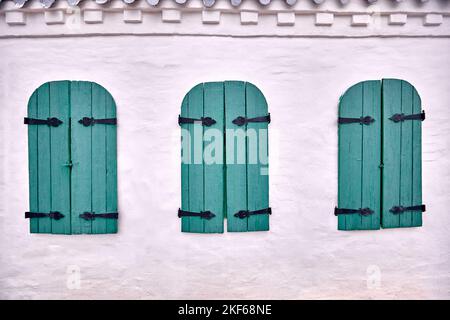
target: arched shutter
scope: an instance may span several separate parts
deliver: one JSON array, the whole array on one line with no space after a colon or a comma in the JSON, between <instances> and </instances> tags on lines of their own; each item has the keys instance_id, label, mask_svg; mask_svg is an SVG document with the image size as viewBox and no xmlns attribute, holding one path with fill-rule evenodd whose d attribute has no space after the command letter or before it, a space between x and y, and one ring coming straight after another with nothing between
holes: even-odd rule
<instances>
[{"instance_id":1,"label":"arched shutter","mask_svg":"<svg viewBox=\"0 0 450 320\"><path fill-rule=\"evenodd\" d=\"M47 216L30 218L30 232L39 233L70 234L70 156L69 133L70 128L69 81L59 81L43 84L33 93L28 104L28 122L35 123L28 126L29 175L29 192L30 212L46 215L57 212L64 217L54 219ZM38 124L32 120L46 120L50 118L59 119L52 125Z\"/></svg>"},{"instance_id":2,"label":"arched shutter","mask_svg":"<svg viewBox=\"0 0 450 320\"><path fill-rule=\"evenodd\" d=\"M86 82L55 81L44 84L34 92L29 101L28 116L24 122L29 125L29 168L30 190L30 211L26 215L30 220L30 230L34 233L117 233L117 189L115 104L110 94L102 87L94 83Z\"/></svg>"},{"instance_id":3,"label":"arched shutter","mask_svg":"<svg viewBox=\"0 0 450 320\"><path fill-rule=\"evenodd\" d=\"M406 81L394 79L383 79L383 162L384 166L383 173L383 203L382 224L383 228L404 227L416 227L422 225L422 212L424 208L422 204L421 169L421 129L423 117L420 98L415 88ZM403 212L398 208L403 208Z\"/></svg>"},{"instance_id":4,"label":"arched shutter","mask_svg":"<svg viewBox=\"0 0 450 320\"><path fill-rule=\"evenodd\" d=\"M381 161L381 81L365 81L352 86L341 98L339 106L339 141L338 164L339 168L338 179L338 208L344 212L338 215L338 230L380 229L380 183L381 171L380 167ZM367 211L357 211L362 209L367 209Z\"/></svg>"},{"instance_id":5,"label":"arched shutter","mask_svg":"<svg viewBox=\"0 0 450 320\"><path fill-rule=\"evenodd\" d=\"M421 109L420 97L414 87L405 81L394 79L385 79L381 81L367 81L359 83L348 90L341 99L339 111L339 160L338 207L334 210L338 218L338 230L358 230L401 227L413 227L422 225L422 213L426 209L422 203L421 162L421 123L425 116Z\"/></svg>"},{"instance_id":6,"label":"arched shutter","mask_svg":"<svg viewBox=\"0 0 450 320\"><path fill-rule=\"evenodd\" d=\"M236 81L201 83L189 91L183 100L179 122L182 128L182 205L178 215L182 218L182 231L208 233L224 231L224 219L227 218L227 231L251 231L268 230L268 174L267 163L261 163L260 159L267 160L267 124L265 120L246 122L250 118L267 117L267 104L261 92L254 86L248 83ZM247 135L250 130L256 132L256 139L250 140ZM255 156L250 147L256 147L257 161L248 161ZM232 143L236 131L240 136ZM235 122L240 116L245 123ZM252 214L262 210L261 214Z\"/></svg>"},{"instance_id":7,"label":"arched shutter","mask_svg":"<svg viewBox=\"0 0 450 320\"><path fill-rule=\"evenodd\" d=\"M185 96L181 109L181 118L200 120L189 123L180 123L183 131L182 136L182 184L182 205L181 210L192 213L192 216L182 216L182 232L213 233L223 233L224 205L224 164L223 153L224 101L223 83L207 83L197 85ZM206 117L214 119L214 123L206 125L202 123L201 119ZM211 216L201 216L204 212L209 212ZM205 130L210 130L215 135L211 136ZM219 147L211 150L213 146L209 144L214 144ZM203 157L207 153L213 157Z\"/></svg>"},{"instance_id":8,"label":"arched shutter","mask_svg":"<svg viewBox=\"0 0 450 320\"><path fill-rule=\"evenodd\" d=\"M104 88L95 83L83 81L73 81L71 85L71 155L73 163L71 185L72 209L72 230L73 234L82 233L117 233L117 219L113 217L117 212L117 179L116 144L116 127L115 123L116 113L116 108L113 98ZM108 217L96 216L92 217L92 214L110 215ZM94 120L82 122L85 118Z\"/></svg>"},{"instance_id":9,"label":"arched shutter","mask_svg":"<svg viewBox=\"0 0 450 320\"><path fill-rule=\"evenodd\" d=\"M243 217L236 216L241 211L246 211L250 213L269 208L268 187L268 163L266 163L268 150L267 121L259 122L249 122L243 125L236 124L236 119L240 117L250 119L268 116L268 109L266 100L260 90L250 83L231 81L225 83L225 109L227 134L226 139L226 157L227 161L226 170L227 216L227 230L231 232L238 231L262 231L269 230L269 213L254 214ZM239 138L245 135L245 143L241 144ZM229 137L235 137L234 144L230 143Z\"/></svg>"}]
</instances>

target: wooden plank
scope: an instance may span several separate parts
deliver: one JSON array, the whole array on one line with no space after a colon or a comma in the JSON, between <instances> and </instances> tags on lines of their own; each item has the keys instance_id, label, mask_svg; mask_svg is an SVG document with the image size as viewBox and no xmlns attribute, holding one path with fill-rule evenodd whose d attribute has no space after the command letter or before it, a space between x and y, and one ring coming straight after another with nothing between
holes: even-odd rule
<instances>
[{"instance_id":1,"label":"wooden plank","mask_svg":"<svg viewBox=\"0 0 450 320\"><path fill-rule=\"evenodd\" d=\"M417 120L412 122L412 201L413 205L419 205L423 204L422 199L422 138L421 140L422 132L422 122ZM421 112L422 108L421 101L420 97L415 88L413 88L412 93L413 106L412 110L413 114L417 114ZM416 211L412 213L412 217L411 226L415 227L422 226L422 212Z\"/></svg>"},{"instance_id":2,"label":"wooden plank","mask_svg":"<svg viewBox=\"0 0 450 320\"><path fill-rule=\"evenodd\" d=\"M86 127L77 122L84 117L92 117L91 105L92 97L92 86L90 82L75 81L71 83L71 152L73 165L72 170L71 184L72 206L72 233L76 234L83 233L92 233L92 223L79 217L80 214L92 211L92 188L91 184L92 180L91 152L92 146L91 141L92 131L92 127Z\"/></svg>"},{"instance_id":3,"label":"wooden plank","mask_svg":"<svg viewBox=\"0 0 450 320\"><path fill-rule=\"evenodd\" d=\"M224 229L224 141L224 86L223 82L211 82L204 84L204 116L213 118L216 122L214 125L204 128L204 191L204 200L205 210L213 212L216 216L209 220L204 220L204 233L223 233Z\"/></svg>"},{"instance_id":4,"label":"wooden plank","mask_svg":"<svg viewBox=\"0 0 450 320\"><path fill-rule=\"evenodd\" d=\"M29 175L29 210L32 212L39 212L39 205L38 201L39 197L38 170L38 126L32 125L28 127L28 153ZM38 97L37 89L32 95L29 100L28 105L28 118L38 118L38 105L37 101ZM39 218L30 218L30 233L39 233Z\"/></svg>"},{"instance_id":5,"label":"wooden plank","mask_svg":"<svg viewBox=\"0 0 450 320\"><path fill-rule=\"evenodd\" d=\"M201 123L197 123L193 124L189 124L188 126L191 137L191 157L192 164L189 165L189 210L193 212L199 212L204 211L204 177L203 154L203 127ZM189 117L199 119L203 116L204 112L203 99L203 84L200 84L191 89L188 98L188 105ZM188 232L204 232L204 219L197 217L188 217L189 229L184 231Z\"/></svg>"},{"instance_id":6,"label":"wooden plank","mask_svg":"<svg viewBox=\"0 0 450 320\"><path fill-rule=\"evenodd\" d=\"M106 152L106 132L108 125L99 124L92 126L92 134L91 138L92 148L92 209L93 213L106 213L106 169L107 165ZM106 91L100 86L98 84L92 83L92 117L95 119L102 119L106 118ZM103 218L97 218L92 221L92 233L96 234L101 233L106 233L106 227L107 219Z\"/></svg>"},{"instance_id":7,"label":"wooden plank","mask_svg":"<svg viewBox=\"0 0 450 320\"><path fill-rule=\"evenodd\" d=\"M264 209L269 207L269 187L268 164L268 123L249 123L247 126L247 184L248 206L249 211ZM267 101L259 89L251 83L246 83L246 115L250 118L263 116L267 115L268 111ZM269 230L269 215L255 215L248 218L248 231L265 231Z\"/></svg>"},{"instance_id":8,"label":"wooden plank","mask_svg":"<svg viewBox=\"0 0 450 320\"><path fill-rule=\"evenodd\" d=\"M45 125L37 125L38 137L38 197L38 202L39 212L47 213L51 211L51 147L50 143L51 139L51 134L50 127ZM37 89L38 100L37 98L38 105L38 119L46 119L50 117L49 83L46 83ZM51 233L51 219L46 217L47 218L39 218L39 233Z\"/></svg>"},{"instance_id":9,"label":"wooden plank","mask_svg":"<svg viewBox=\"0 0 450 320\"><path fill-rule=\"evenodd\" d=\"M117 173L117 128L118 125L105 125L106 135L106 210L108 213L113 212L118 212ZM116 118L116 104L111 94L102 88L104 92L106 101L105 110L105 114L106 118ZM118 233L118 220L114 219L106 219L106 233ZM119 220L120 218L120 211L119 213Z\"/></svg>"},{"instance_id":10,"label":"wooden plank","mask_svg":"<svg viewBox=\"0 0 450 320\"><path fill-rule=\"evenodd\" d=\"M400 140L400 157L401 161L400 166L400 200L399 204L403 206L412 206L412 161L413 151L412 147L413 137L412 126L414 121L404 121L397 124L401 126ZM413 89L411 85L405 81L401 81L401 112L407 115L412 114L413 110L413 96L412 98ZM400 222L400 227L410 227L412 223L412 213L409 211L399 215Z\"/></svg>"},{"instance_id":11,"label":"wooden plank","mask_svg":"<svg viewBox=\"0 0 450 320\"><path fill-rule=\"evenodd\" d=\"M63 123L57 127L50 127L51 137L51 145L50 149L51 155L51 210L61 212L65 217L59 220L51 220L52 226L52 233L57 234L71 234L70 190L70 166L68 165L70 161L69 130L69 114L70 110L69 101L69 87L70 83L66 81L49 82L50 102L50 116L59 118Z\"/></svg>"},{"instance_id":12,"label":"wooden plank","mask_svg":"<svg viewBox=\"0 0 450 320\"><path fill-rule=\"evenodd\" d=\"M181 125L182 131L182 141L181 156L182 160L181 167L181 209L186 211L190 211L189 202L189 169L191 162L191 148L190 129L190 125L184 124ZM189 99L189 92L184 98L182 103L181 110L181 117L189 117L188 103ZM190 217L181 217L181 232L189 232L190 228Z\"/></svg>"},{"instance_id":13,"label":"wooden plank","mask_svg":"<svg viewBox=\"0 0 450 320\"><path fill-rule=\"evenodd\" d=\"M231 122L237 117L246 115L245 96L245 83L238 81L227 81L225 84L225 124L226 134L225 138L226 142L226 186L227 220L227 231L232 232L243 231L247 231L248 218L241 219L234 216L234 214L241 210L247 210L247 179L245 127L239 127Z\"/></svg>"},{"instance_id":14,"label":"wooden plank","mask_svg":"<svg viewBox=\"0 0 450 320\"><path fill-rule=\"evenodd\" d=\"M400 205L401 155L401 123L396 123L388 119L394 115L401 112L402 101L401 96L401 81L394 79L383 79L382 87L383 107L383 163L384 165L382 183L383 187L382 200L382 227L387 228L400 227L400 216L394 214L389 211L392 207Z\"/></svg>"},{"instance_id":15,"label":"wooden plank","mask_svg":"<svg viewBox=\"0 0 450 320\"><path fill-rule=\"evenodd\" d=\"M338 126L339 141L338 144L338 208L357 209L362 207L362 167L363 157L362 148L363 144L362 141L363 129L361 124L342 124ZM358 83L347 90L345 94L341 97L339 108L339 117L356 118L363 116L362 101L363 103L363 83ZM338 230L357 230L362 228L362 219L360 215L356 214L338 215Z\"/></svg>"},{"instance_id":16,"label":"wooden plank","mask_svg":"<svg viewBox=\"0 0 450 320\"><path fill-rule=\"evenodd\" d=\"M365 81L363 84L363 109L362 114L371 116L376 120L371 125L362 125L362 139L363 143L362 148L362 188L361 192L362 202L361 208L371 208L375 213L371 215L361 217L361 229L367 230L380 228L381 184L381 135L381 81Z\"/></svg>"}]
</instances>

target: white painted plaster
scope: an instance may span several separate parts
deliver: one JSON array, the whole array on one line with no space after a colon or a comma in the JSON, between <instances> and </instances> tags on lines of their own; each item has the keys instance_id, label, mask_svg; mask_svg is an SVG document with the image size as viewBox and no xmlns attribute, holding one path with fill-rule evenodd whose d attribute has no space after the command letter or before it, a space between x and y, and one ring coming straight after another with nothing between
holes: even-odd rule
<instances>
[{"instance_id":1,"label":"white painted plaster","mask_svg":"<svg viewBox=\"0 0 450 320\"><path fill-rule=\"evenodd\" d=\"M281 298L450 298L450 214L450 108L450 40L446 38L377 38L357 39L249 38L177 36L74 37L72 38L0 39L0 199L0 298L7 299L162 298ZM28 99L34 90L44 82L63 79L96 81L110 91L117 104L118 124L118 180L120 217L118 234L70 236L28 234L28 222L22 217L28 209L27 128L23 123ZM180 203L180 130L176 122L183 96L198 82L242 79L254 83L266 96L272 118L270 126L270 204L273 209L270 232L213 234L182 234L176 213ZM336 231L337 219L332 213L337 199L337 106L339 97L350 86L360 81L392 77L408 80L416 87L421 96L428 118L423 124L423 198L427 207L422 228L351 232ZM69 269L81 271L81 287L67 286ZM372 279L379 271L380 279Z\"/></svg>"}]
</instances>

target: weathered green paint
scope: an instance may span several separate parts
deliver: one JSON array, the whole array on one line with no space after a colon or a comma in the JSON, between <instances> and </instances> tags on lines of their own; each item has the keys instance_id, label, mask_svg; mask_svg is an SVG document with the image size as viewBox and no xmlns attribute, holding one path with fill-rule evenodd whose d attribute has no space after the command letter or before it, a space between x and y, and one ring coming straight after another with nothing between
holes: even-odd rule
<instances>
[{"instance_id":1,"label":"weathered green paint","mask_svg":"<svg viewBox=\"0 0 450 320\"><path fill-rule=\"evenodd\" d=\"M227 215L227 232L247 231L247 226L248 218L241 219L234 216L234 214L241 210L247 210L247 185L246 144L246 126L240 127L232 123L235 118L246 115L245 82L235 81L227 81L225 84L225 127L227 131L225 152L226 156L226 193Z\"/></svg>"},{"instance_id":2,"label":"weathered green paint","mask_svg":"<svg viewBox=\"0 0 450 320\"><path fill-rule=\"evenodd\" d=\"M421 183L421 121L413 120L395 123L389 118L398 113L411 114L421 113L421 106L420 99L414 87L405 81L393 79L385 79L381 81L367 81L359 83L348 90L341 99L340 103L339 116L355 118L370 115L376 120L371 125L347 124L339 125L339 162L338 207L343 208L363 208L368 207L375 211L375 214L365 217L353 214L338 216L338 230L365 230L370 229L418 226L422 225L422 212L405 212L401 214L394 214L389 211L393 206L410 206L422 204ZM378 168L381 163L382 170Z\"/></svg>"},{"instance_id":3,"label":"weathered green paint","mask_svg":"<svg viewBox=\"0 0 450 320\"><path fill-rule=\"evenodd\" d=\"M51 133L51 127L43 125L37 126L38 133L37 137L38 151L38 206L39 212L44 212L46 213L51 211ZM43 119L50 117L49 82L39 87L37 92L38 98L38 118ZM51 233L51 218L39 218L39 233Z\"/></svg>"},{"instance_id":4,"label":"weathered green paint","mask_svg":"<svg viewBox=\"0 0 450 320\"><path fill-rule=\"evenodd\" d=\"M422 121L413 121L412 126L412 135L413 139L412 144L412 181L411 179L412 187L412 204L423 204L422 199L422 131ZM413 89L413 113L418 113L422 110L422 106L420 97L418 93L414 87ZM412 212L412 219L411 226L422 226L422 212Z\"/></svg>"},{"instance_id":5,"label":"weathered green paint","mask_svg":"<svg viewBox=\"0 0 450 320\"><path fill-rule=\"evenodd\" d=\"M397 113L416 114L421 112L421 105L419 96L413 86L406 81L394 79L383 79L383 158L384 168L383 172L382 223L383 228L406 227L422 226L421 212L405 212L401 214L394 214L389 211L393 206L410 206L422 204L421 193L421 120L411 120L396 123L388 119Z\"/></svg>"},{"instance_id":6,"label":"weathered green paint","mask_svg":"<svg viewBox=\"0 0 450 320\"><path fill-rule=\"evenodd\" d=\"M28 131L28 152L29 156L28 160L29 164L29 206L31 212L39 212L39 207L38 200L39 196L38 179L38 174L39 170L38 165L38 154L39 150L38 137L38 126L29 126ZM37 118L38 116L37 89L32 95L29 100L28 105L28 117ZM30 218L30 233L39 233L39 218Z\"/></svg>"},{"instance_id":7,"label":"weathered green paint","mask_svg":"<svg viewBox=\"0 0 450 320\"><path fill-rule=\"evenodd\" d=\"M269 202L268 148L268 123L249 123L247 126L247 142L246 146L247 160L247 196L248 210L253 211L263 209L269 207ZM246 117L251 118L267 115L268 111L268 106L265 98L259 89L251 83L246 83ZM248 217L247 226L248 231L264 231L269 230L269 215L256 215ZM253 143L250 139L255 139Z\"/></svg>"},{"instance_id":8,"label":"weathered green paint","mask_svg":"<svg viewBox=\"0 0 450 320\"><path fill-rule=\"evenodd\" d=\"M50 127L51 139L51 207L52 211L58 211L65 215L65 218L58 220L51 220L52 227L51 232L55 234L71 234L70 207L70 167L67 165L70 163L69 124L70 107L69 102L69 91L70 81L58 81L49 83L50 111L50 116L59 118L63 123L57 127Z\"/></svg>"},{"instance_id":9,"label":"weathered green paint","mask_svg":"<svg viewBox=\"0 0 450 320\"><path fill-rule=\"evenodd\" d=\"M28 125L29 147L30 212L60 211L65 217L57 221L49 218L30 218L30 231L34 233L59 233L63 234L96 233L117 233L117 220L97 218L93 222L80 219L78 215L86 211L99 213L110 212L117 212L117 177L116 154L116 126L100 125L85 127L77 121L84 117L109 118L115 117L115 105L113 99L105 89L95 83L83 82L55 81L47 83L38 88L30 98L28 106L28 117L43 119L50 117L56 117L64 122L56 128L43 125Z\"/></svg>"},{"instance_id":10,"label":"weathered green paint","mask_svg":"<svg viewBox=\"0 0 450 320\"><path fill-rule=\"evenodd\" d=\"M107 212L106 207L106 150L107 138L106 133L107 125L92 125L91 137L92 181L92 211L98 213ZM101 119L106 118L106 91L98 85L94 83L92 86L92 117L95 119ZM92 233L106 233L106 224L108 219L96 219L92 221Z\"/></svg>"},{"instance_id":11,"label":"weathered green paint","mask_svg":"<svg viewBox=\"0 0 450 320\"><path fill-rule=\"evenodd\" d=\"M263 116L267 114L267 103L261 92L254 86L248 83L236 81L201 83L188 93L183 100L181 110L181 116L192 118L211 117L217 122L209 127L204 127L200 124L183 124L182 127L188 130L191 140L182 142L182 157L186 162L181 164L181 192L181 209L188 211L197 212L209 210L217 215L210 220L202 219L198 217L182 217L181 229L185 232L220 233L224 232L224 218L227 218L227 231L257 231L269 229L269 217L265 215L242 219L233 216L240 210L255 210L268 208L268 177L267 173L268 165L259 163L249 164L247 160L249 156L248 145L249 141L246 137L246 126L239 127L231 122L238 116L245 116L252 117ZM260 151L260 144L266 144L263 150L267 150L267 130L261 130L258 138L256 154ZM253 129L267 129L267 123L252 124L247 127ZM225 128L232 132L230 137L224 134ZM219 150L217 145L221 145L225 149Z\"/></svg>"},{"instance_id":12,"label":"weathered green paint","mask_svg":"<svg viewBox=\"0 0 450 320\"><path fill-rule=\"evenodd\" d=\"M224 159L225 154L223 149L224 141L224 88L223 83L219 82L204 83L204 116L213 118L217 123L204 130L204 151L205 157L204 162L204 198L205 210L213 212L216 216L212 219L208 220L204 220L204 233L223 233L224 229L223 223L224 215ZM220 146L220 148L214 148L214 146ZM216 133L221 134L216 136Z\"/></svg>"},{"instance_id":13,"label":"weathered green paint","mask_svg":"<svg viewBox=\"0 0 450 320\"><path fill-rule=\"evenodd\" d=\"M339 117L356 118L364 116L370 116L376 120L369 125L363 125L356 123L339 125L339 158L338 163L339 167L338 198L338 208L356 209L369 207L375 213L366 217L357 214L339 215L338 220L338 230L347 230L379 229L380 213L380 163L381 157L380 153L381 139L381 111L380 98L381 90L380 81L365 81L352 86L341 98L339 108Z\"/></svg>"},{"instance_id":14,"label":"weathered green paint","mask_svg":"<svg viewBox=\"0 0 450 320\"><path fill-rule=\"evenodd\" d=\"M191 139L190 148L191 162L187 165L188 185L187 208L183 205L182 209L194 212L199 212L204 211L204 195L205 191L204 186L203 141L203 126L199 123L183 125L188 128ZM190 91L187 96L187 112L184 109L183 114L188 113L186 117L200 119L204 115L203 92L203 84L199 84ZM182 231L187 232L204 232L204 219L197 217L183 217Z\"/></svg>"},{"instance_id":15,"label":"weathered green paint","mask_svg":"<svg viewBox=\"0 0 450 320\"><path fill-rule=\"evenodd\" d=\"M107 213L114 212L118 212L117 171L117 129L117 125L105 125L106 133L106 157L105 162L106 174L106 209ZM113 98L110 93L106 91L106 89L102 88L105 94L106 104L105 110L106 114L106 118L116 118L116 105ZM118 219L106 219L106 233L118 233Z\"/></svg>"},{"instance_id":16,"label":"weathered green paint","mask_svg":"<svg viewBox=\"0 0 450 320\"><path fill-rule=\"evenodd\" d=\"M73 234L92 233L92 221L82 219L78 216L86 212L92 212L92 126L86 127L77 122L84 117L92 117L92 86L91 82L75 81L71 83L71 154L73 165L72 169L71 184L72 214L71 218L72 222L72 230Z\"/></svg>"},{"instance_id":17,"label":"weathered green paint","mask_svg":"<svg viewBox=\"0 0 450 320\"><path fill-rule=\"evenodd\" d=\"M189 201L189 170L191 159L191 141L190 136L182 135L182 141L181 139L182 146L186 146L181 148L181 158L186 160L181 162L181 209L188 211L190 210ZM189 116L188 104L189 99L189 92L184 98L182 103L180 116L185 117ZM190 217L182 217L181 230L184 232L190 232ZM183 125L184 129L186 129L186 133L190 133L191 129L190 125Z\"/></svg>"}]
</instances>

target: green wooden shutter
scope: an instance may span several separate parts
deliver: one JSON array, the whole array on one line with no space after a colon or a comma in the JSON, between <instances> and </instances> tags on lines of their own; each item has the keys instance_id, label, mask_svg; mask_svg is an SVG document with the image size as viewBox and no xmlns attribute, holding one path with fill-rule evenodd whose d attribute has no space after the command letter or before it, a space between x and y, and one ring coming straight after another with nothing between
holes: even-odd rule
<instances>
[{"instance_id":1,"label":"green wooden shutter","mask_svg":"<svg viewBox=\"0 0 450 320\"><path fill-rule=\"evenodd\" d=\"M223 83L206 83L195 86L184 98L181 110L181 117L199 119L203 117L212 117L217 123L205 128L201 123L183 124L182 127L189 136L183 137L186 148L182 148L182 153L188 153L186 162L182 162L182 210L199 213L206 211L210 211L216 216L211 219L206 219L199 217L182 217L182 232L211 233L223 233L224 203L223 195L224 185L224 172L223 157L213 163L206 163L203 155L212 142L223 146L224 104ZM208 129L212 129L221 135L214 137L220 141L203 141L209 139Z\"/></svg>"},{"instance_id":2,"label":"green wooden shutter","mask_svg":"<svg viewBox=\"0 0 450 320\"><path fill-rule=\"evenodd\" d=\"M260 117L268 114L267 102L258 88L251 84L244 82L231 81L225 83L225 99L226 129L236 137L233 144L227 138L226 151L226 157L227 161L226 168L227 218L227 231L231 232L242 231L262 231L269 230L269 215L254 215L244 218L235 217L235 214L242 210L254 211L269 208L268 190L269 186L268 175L268 164L261 163L261 160L267 158L267 134L268 122L250 123L244 126L239 126L233 123L233 120L240 116L249 118ZM239 144L240 136L245 136L245 144ZM257 161L248 161L253 157L257 156ZM245 158L243 164L241 157ZM260 155L260 151L265 153Z\"/></svg>"},{"instance_id":3,"label":"green wooden shutter","mask_svg":"<svg viewBox=\"0 0 450 320\"><path fill-rule=\"evenodd\" d=\"M32 95L28 104L28 118L43 119L55 117L63 122L57 127L42 125L30 125L28 129L29 173L29 199L31 212L46 213L58 211L65 217L58 220L48 218L30 218L30 232L39 233L70 234L70 172L69 119L69 81L65 81L46 83L38 88Z\"/></svg>"},{"instance_id":4,"label":"green wooden shutter","mask_svg":"<svg viewBox=\"0 0 450 320\"><path fill-rule=\"evenodd\" d=\"M380 180L381 174L380 170L381 158L381 103L380 99L381 89L381 81L365 81L352 86L341 98L339 108L339 117L346 118L357 118L371 116L375 121L367 125L358 123L349 123L339 124L338 181L338 207L348 209L370 208L374 213L366 216L358 214L343 214L338 216L338 230L347 230L380 229Z\"/></svg>"},{"instance_id":5,"label":"green wooden shutter","mask_svg":"<svg viewBox=\"0 0 450 320\"><path fill-rule=\"evenodd\" d=\"M29 102L28 111L28 118L46 119L53 116L61 120L62 124L56 127L44 125L29 125L29 166L30 188L30 211L45 213L57 211L65 216L59 220L47 218L30 218L30 230L34 233L63 233L67 234L92 233L117 233L117 220L97 217L93 220L81 219L80 214L87 212L99 214L117 212L116 125L100 124L85 126L77 121L85 117L100 119L115 118L115 104L110 94L103 88L95 83L83 82L56 81L44 84L34 92Z\"/></svg>"},{"instance_id":6,"label":"green wooden shutter","mask_svg":"<svg viewBox=\"0 0 450 320\"><path fill-rule=\"evenodd\" d=\"M400 214L395 214L390 211L395 206L409 207L422 205L421 170L421 120L414 120L395 122L389 119L395 114L402 114L409 115L421 113L421 100L415 88L406 81L394 79L383 79L383 161L384 167L383 171L382 224L383 228L404 227L416 227L422 225L422 211L406 211Z\"/></svg>"},{"instance_id":7,"label":"green wooden shutter","mask_svg":"<svg viewBox=\"0 0 450 320\"><path fill-rule=\"evenodd\" d=\"M396 114L412 115L421 113L420 98L416 90L408 83L402 80L385 79L381 81L364 81L350 88L341 98L339 110L339 118L357 118L370 116L376 120L368 125L357 123L339 123L339 142L338 209L353 209L370 208L374 213L370 215L352 214L338 214L338 230L360 230L384 228L422 226L422 212L418 210L393 213L391 209L398 206L409 207L422 205L421 182L421 119L394 122L390 118Z\"/></svg>"},{"instance_id":8,"label":"green wooden shutter","mask_svg":"<svg viewBox=\"0 0 450 320\"><path fill-rule=\"evenodd\" d=\"M239 116L252 118L267 115L267 103L261 92L253 84L237 81L202 83L193 88L184 98L180 116L184 118L199 119L203 117L210 117L217 122L210 126L203 126L201 122L181 124L187 135L183 135L182 154L184 161L181 166L182 178L182 210L195 213L210 211L216 216L211 219L206 219L196 216L182 217L182 231L187 232L214 233L222 233L224 229L224 219L227 218L227 231L257 231L269 229L269 220L268 215L254 215L242 219L234 216L241 210L253 211L268 208L268 164L259 162L260 158L267 159L267 123L250 123L241 127L231 122ZM250 141L246 136L248 129L256 129L257 134L255 143L258 156L257 162L249 164L248 159L255 155L250 153ZM238 143L231 144L226 138L225 129L232 132L239 131L243 136L243 143L240 149ZM213 143L220 144L222 148L214 152L221 152L214 158L222 160L208 163L207 159L211 152ZM238 156L242 161L237 164ZM234 155L230 162L229 155Z\"/></svg>"}]
</instances>

